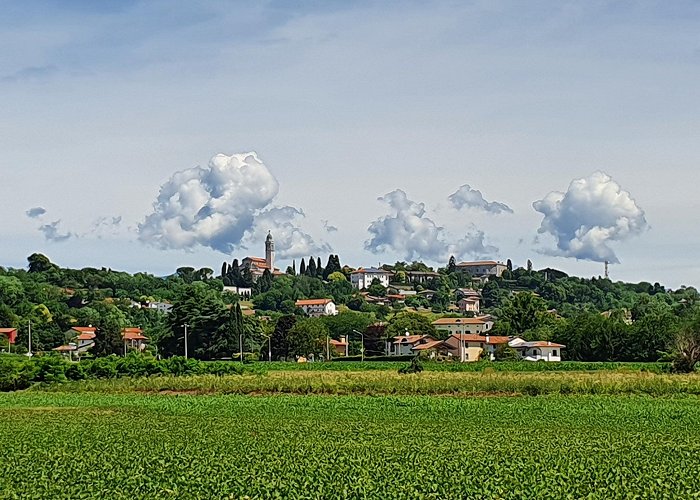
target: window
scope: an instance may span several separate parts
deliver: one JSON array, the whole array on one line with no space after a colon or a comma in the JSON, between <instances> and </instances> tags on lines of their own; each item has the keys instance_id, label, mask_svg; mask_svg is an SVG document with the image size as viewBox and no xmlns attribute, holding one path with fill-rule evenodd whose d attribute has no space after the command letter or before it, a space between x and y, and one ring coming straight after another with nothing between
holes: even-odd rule
<instances>
[{"instance_id":1,"label":"window","mask_svg":"<svg viewBox=\"0 0 700 500\"><path fill-rule=\"evenodd\" d=\"M554 356L558 356L557 351L556 349L552 351L552 355Z\"/></svg>"}]
</instances>

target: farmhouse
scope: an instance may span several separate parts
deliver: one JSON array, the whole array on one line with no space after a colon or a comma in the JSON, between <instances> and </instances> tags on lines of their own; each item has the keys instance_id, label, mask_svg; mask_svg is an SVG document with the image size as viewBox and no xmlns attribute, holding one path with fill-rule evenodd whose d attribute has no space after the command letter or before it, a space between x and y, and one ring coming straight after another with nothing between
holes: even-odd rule
<instances>
[{"instance_id":1,"label":"farmhouse","mask_svg":"<svg viewBox=\"0 0 700 500\"><path fill-rule=\"evenodd\" d=\"M124 343L124 347L125 353L128 348L139 351L143 351L146 347L146 344L149 339L145 336L140 328L123 328L121 332L122 339Z\"/></svg>"},{"instance_id":2,"label":"farmhouse","mask_svg":"<svg viewBox=\"0 0 700 500\"><path fill-rule=\"evenodd\" d=\"M308 316L313 317L336 315L338 314L335 304L332 299L305 299L295 301L295 306L301 308Z\"/></svg>"},{"instance_id":3,"label":"farmhouse","mask_svg":"<svg viewBox=\"0 0 700 500\"><path fill-rule=\"evenodd\" d=\"M505 336L499 336L471 334L453 334L444 342L449 348L452 355L465 362L477 361L482 357L482 353L486 352L491 360L495 359L494 353L497 347L503 345L507 345L509 341L509 337Z\"/></svg>"}]
</instances>

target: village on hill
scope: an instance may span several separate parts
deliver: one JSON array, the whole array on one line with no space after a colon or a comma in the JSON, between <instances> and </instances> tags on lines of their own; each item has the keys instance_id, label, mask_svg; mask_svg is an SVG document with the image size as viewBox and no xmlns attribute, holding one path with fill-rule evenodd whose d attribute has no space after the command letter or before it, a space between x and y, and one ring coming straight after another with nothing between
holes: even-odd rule
<instances>
[{"instance_id":1,"label":"village on hill","mask_svg":"<svg viewBox=\"0 0 700 500\"><path fill-rule=\"evenodd\" d=\"M286 360L373 359L403 359L414 357L450 362L517 360L554 362L564 360L609 361L656 361L667 349L668 341L699 297L694 287L668 290L657 283L615 283L606 278L577 279L555 269L534 270L531 262L516 268L508 261L487 260L458 262L453 256L444 268L434 269L420 262L400 262L373 267L341 265L339 256L311 257L292 262L283 273L276 265L273 234L267 234L264 257L249 256L223 263L219 277L210 269L179 268L174 275L162 278L142 273L131 275L106 269L61 269L40 253L29 256L29 270L1 269L0 335L5 338L4 349L28 354L54 352L73 360L138 351L161 357L183 355L200 359Z\"/></svg>"}]
</instances>

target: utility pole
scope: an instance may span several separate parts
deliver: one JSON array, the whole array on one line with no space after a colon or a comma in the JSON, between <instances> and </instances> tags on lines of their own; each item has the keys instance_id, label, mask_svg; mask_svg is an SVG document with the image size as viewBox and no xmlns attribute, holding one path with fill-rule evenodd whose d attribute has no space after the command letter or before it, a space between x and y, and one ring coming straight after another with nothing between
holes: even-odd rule
<instances>
[{"instance_id":1,"label":"utility pole","mask_svg":"<svg viewBox=\"0 0 700 500\"><path fill-rule=\"evenodd\" d=\"M358 331L353 329L352 331L360 335L362 340L361 353L361 361L364 362L364 349L365 351L364 344L364 334Z\"/></svg>"},{"instance_id":2,"label":"utility pole","mask_svg":"<svg viewBox=\"0 0 700 500\"><path fill-rule=\"evenodd\" d=\"M29 320L28 325L28 351L27 356L30 357L32 356L32 345L31 326L31 320Z\"/></svg>"},{"instance_id":3,"label":"utility pole","mask_svg":"<svg viewBox=\"0 0 700 500\"><path fill-rule=\"evenodd\" d=\"M239 333L239 340L240 358L240 362L243 363L243 346L242 342L243 340L243 334L241 333Z\"/></svg>"},{"instance_id":4,"label":"utility pole","mask_svg":"<svg viewBox=\"0 0 700 500\"><path fill-rule=\"evenodd\" d=\"M187 329L189 325L186 323L182 325L184 328L184 356L186 360L188 357L188 333Z\"/></svg>"}]
</instances>

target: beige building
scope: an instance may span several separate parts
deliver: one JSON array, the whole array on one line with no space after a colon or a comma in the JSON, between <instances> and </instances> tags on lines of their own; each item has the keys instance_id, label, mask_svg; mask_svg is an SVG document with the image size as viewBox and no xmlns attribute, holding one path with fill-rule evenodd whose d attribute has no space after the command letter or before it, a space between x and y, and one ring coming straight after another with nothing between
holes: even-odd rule
<instances>
[{"instance_id":1,"label":"beige building","mask_svg":"<svg viewBox=\"0 0 700 500\"><path fill-rule=\"evenodd\" d=\"M507 270L507 266L501 262L493 261L474 261L470 262L461 262L456 265L456 269L461 272L468 273L475 277L490 276L500 277L505 270Z\"/></svg>"},{"instance_id":2,"label":"beige building","mask_svg":"<svg viewBox=\"0 0 700 500\"><path fill-rule=\"evenodd\" d=\"M447 331L450 335L459 333L464 334L484 334L492 329L493 325L493 321L487 316L483 316L479 317L469 318L464 317L460 318L441 318L433 322L432 323L435 328L439 330Z\"/></svg>"}]
</instances>

